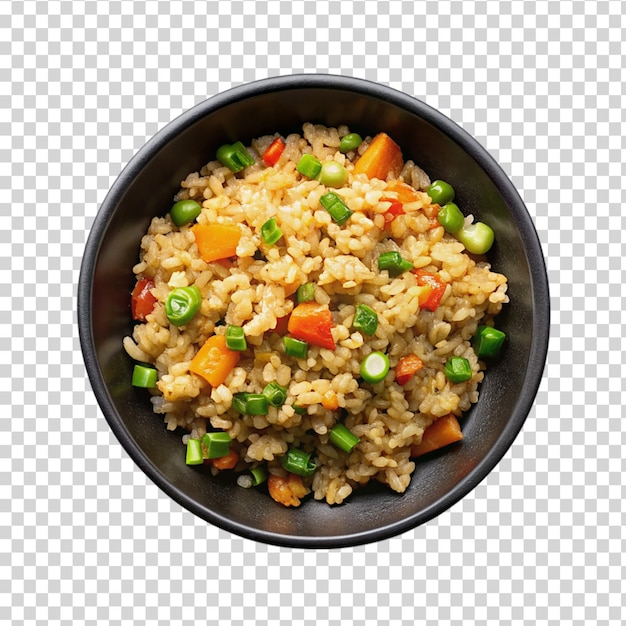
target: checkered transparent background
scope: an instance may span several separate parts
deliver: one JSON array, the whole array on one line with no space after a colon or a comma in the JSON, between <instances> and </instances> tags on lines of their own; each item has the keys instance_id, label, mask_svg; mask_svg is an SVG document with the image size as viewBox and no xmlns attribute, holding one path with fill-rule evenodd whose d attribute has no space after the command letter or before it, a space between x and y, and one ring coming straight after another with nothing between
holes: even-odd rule
<instances>
[{"instance_id":1,"label":"checkered transparent background","mask_svg":"<svg viewBox=\"0 0 626 626\"><path fill-rule=\"evenodd\" d=\"M2 188L0 386L3 409L0 469L0 622L15 624L316 624L621 624L625 617L623 412L625 224L621 202L625 183L624 152L625 32L621 1L328 1L17 1L0 3L0 179ZM492 474L461 502L435 520L392 540L343 550L301 551L252 543L205 524L163 495L126 456L102 418L85 375L75 324L75 291L86 236L107 190L133 153L173 117L220 90L269 75L318 71L373 79L417 96L455 120L489 149L518 187L537 226L549 270L553 311L551 349L536 405L514 445Z\"/></svg>"}]
</instances>

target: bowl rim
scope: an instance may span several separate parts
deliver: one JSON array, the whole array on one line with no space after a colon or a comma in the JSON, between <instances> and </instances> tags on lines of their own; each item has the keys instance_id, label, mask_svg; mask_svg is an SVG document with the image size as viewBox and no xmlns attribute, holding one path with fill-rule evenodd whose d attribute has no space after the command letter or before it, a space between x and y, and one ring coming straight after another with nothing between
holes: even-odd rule
<instances>
[{"instance_id":1,"label":"bowl rim","mask_svg":"<svg viewBox=\"0 0 626 626\"><path fill-rule=\"evenodd\" d=\"M247 539L273 545L294 548L340 548L382 541L415 528L433 519L454 505L480 484L501 460L517 437L531 410L545 371L550 332L550 304L548 276L540 241L530 214L515 187L498 163L476 139L444 114L419 99L389 86L362 78L335 74L305 73L269 77L238 85L209 97L182 113L163 127L137 151L120 173L103 200L95 217L85 245L77 289L77 319L80 344L89 380L100 409L117 439L138 467L164 492L181 506L212 525ZM536 321L532 329L531 347L524 383L513 410L500 436L486 455L450 491L427 507L399 521L362 532L330 536L305 536L275 533L251 527L217 514L196 502L170 483L163 473L146 457L125 426L113 403L97 360L91 316L92 285L102 240L117 205L122 198L128 185L150 159L176 135L208 114L232 103L262 94L299 89L331 89L354 92L388 102L419 116L455 141L474 159L493 181L516 219L530 270L532 305Z\"/></svg>"}]
</instances>

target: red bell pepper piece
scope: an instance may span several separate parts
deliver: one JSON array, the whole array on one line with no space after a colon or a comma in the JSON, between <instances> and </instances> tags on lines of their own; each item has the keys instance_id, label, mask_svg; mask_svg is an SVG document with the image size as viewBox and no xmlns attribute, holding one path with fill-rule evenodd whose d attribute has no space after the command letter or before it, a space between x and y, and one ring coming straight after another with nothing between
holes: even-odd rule
<instances>
[{"instance_id":1,"label":"red bell pepper piece","mask_svg":"<svg viewBox=\"0 0 626 626\"><path fill-rule=\"evenodd\" d=\"M427 285L431 287L431 292L426 301L422 306L431 311L435 311L439 305L444 293L446 289L446 283L442 280L438 274L430 273L420 269L416 269L411 271L416 275L418 285L422 286Z\"/></svg>"},{"instance_id":2,"label":"red bell pepper piece","mask_svg":"<svg viewBox=\"0 0 626 626\"><path fill-rule=\"evenodd\" d=\"M302 303L295 307L290 316L288 324L288 331L293 337L314 345L331 350L335 350L335 343L331 333L332 323L332 315L328 306L319 304L314 301L311 301Z\"/></svg>"},{"instance_id":3,"label":"red bell pepper piece","mask_svg":"<svg viewBox=\"0 0 626 626\"><path fill-rule=\"evenodd\" d=\"M288 329L289 315L277 318L276 326L274 327L273 332L277 333L278 335L283 336L288 333Z\"/></svg>"},{"instance_id":4,"label":"red bell pepper piece","mask_svg":"<svg viewBox=\"0 0 626 626\"><path fill-rule=\"evenodd\" d=\"M137 281L131 295L131 312L133 320L145 322L146 316L152 312L157 299L152 295L151 290L155 286L152 280L143 278Z\"/></svg>"},{"instance_id":5,"label":"red bell pepper piece","mask_svg":"<svg viewBox=\"0 0 626 626\"><path fill-rule=\"evenodd\" d=\"M266 165L271 166L275 165L278 161L281 155L285 148L285 144L282 139L279 137L273 141L263 154L262 158Z\"/></svg>"},{"instance_id":6,"label":"red bell pepper piece","mask_svg":"<svg viewBox=\"0 0 626 626\"><path fill-rule=\"evenodd\" d=\"M392 222L397 216L405 213L403 207L402 203L394 199L386 198L382 198L381 202L382 201L390 202L392 204L390 206L384 214L385 222L387 224Z\"/></svg>"},{"instance_id":7,"label":"red bell pepper piece","mask_svg":"<svg viewBox=\"0 0 626 626\"><path fill-rule=\"evenodd\" d=\"M398 384L403 385L409 382L413 375L423 367L423 362L416 354L409 354L400 358L395 369L395 379Z\"/></svg>"}]
</instances>

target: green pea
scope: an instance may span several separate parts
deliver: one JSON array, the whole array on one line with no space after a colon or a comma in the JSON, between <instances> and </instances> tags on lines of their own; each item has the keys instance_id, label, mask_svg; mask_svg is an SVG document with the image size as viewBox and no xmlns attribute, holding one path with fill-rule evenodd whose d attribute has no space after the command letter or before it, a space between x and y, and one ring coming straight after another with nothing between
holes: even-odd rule
<instances>
[{"instance_id":1,"label":"green pea","mask_svg":"<svg viewBox=\"0 0 626 626\"><path fill-rule=\"evenodd\" d=\"M464 217L458 206L454 202L449 202L442 206L438 214L438 220L447 232L453 234L459 231L464 226Z\"/></svg>"},{"instance_id":2,"label":"green pea","mask_svg":"<svg viewBox=\"0 0 626 626\"><path fill-rule=\"evenodd\" d=\"M442 180L435 180L426 190L433 202L442 206L449 202L452 202L455 196L454 190L450 184Z\"/></svg>"},{"instance_id":3,"label":"green pea","mask_svg":"<svg viewBox=\"0 0 626 626\"><path fill-rule=\"evenodd\" d=\"M188 198L187 200L181 200L175 203L171 209L170 214L172 220L176 226L181 226L189 223L196 219L201 212L201 205L197 202Z\"/></svg>"},{"instance_id":4,"label":"green pea","mask_svg":"<svg viewBox=\"0 0 626 626\"><path fill-rule=\"evenodd\" d=\"M327 161L322 164L320 175L320 182L324 185L329 187L338 188L344 185L347 179L347 171L343 165L335 161Z\"/></svg>"},{"instance_id":5,"label":"green pea","mask_svg":"<svg viewBox=\"0 0 626 626\"><path fill-rule=\"evenodd\" d=\"M485 254L493 245L495 238L494 232L492 228L483 222L475 222L455 233L455 237L464 245L468 252L479 255Z\"/></svg>"},{"instance_id":6,"label":"green pea","mask_svg":"<svg viewBox=\"0 0 626 626\"><path fill-rule=\"evenodd\" d=\"M355 133L350 133L341 138L339 149L341 153L346 153L357 149L362 142L362 138L359 134Z\"/></svg>"}]
</instances>

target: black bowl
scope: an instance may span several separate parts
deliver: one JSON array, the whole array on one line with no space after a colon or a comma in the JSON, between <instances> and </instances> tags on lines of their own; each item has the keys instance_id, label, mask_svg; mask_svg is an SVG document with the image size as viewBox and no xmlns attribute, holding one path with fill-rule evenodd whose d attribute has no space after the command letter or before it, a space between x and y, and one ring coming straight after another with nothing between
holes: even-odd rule
<instances>
[{"instance_id":1,"label":"black bowl","mask_svg":"<svg viewBox=\"0 0 626 626\"><path fill-rule=\"evenodd\" d=\"M139 151L119 176L101 206L87 243L78 286L78 319L81 343L89 379L103 414L126 451L155 484L182 506L214 525L250 539L282 546L313 548L350 546L385 539L413 528L442 513L480 483L509 449L528 415L543 374L549 335L549 291L542 251L532 221L514 186L489 154L475 140L445 116L416 99L388 87L359 79L328 75L293 75L262 80L228 90L195 106L165 127ZM510 299L497 323L509 335L504 357L488 371L479 401L463 419L464 442L419 461L409 489L402 495L374 485L356 491L345 504L335 507L310 499L294 510L275 503L263 490L241 489L231 477L212 478L185 465L180 433L167 432L160 416L153 414L145 391L130 386L132 363L122 347L122 338L132 332L128 297L134 283L132 268L137 261L139 242L153 216L167 213L182 179L211 159L220 144L274 133L300 132L304 121L334 126L347 123L352 130L368 136L384 130L402 146L405 157L415 160L433 179L441 178L454 184L459 205L494 227L497 242L489 256L495 269L508 275Z\"/></svg>"}]
</instances>

